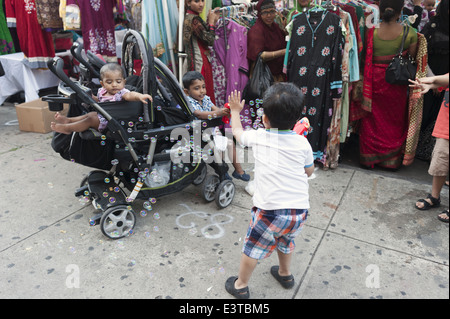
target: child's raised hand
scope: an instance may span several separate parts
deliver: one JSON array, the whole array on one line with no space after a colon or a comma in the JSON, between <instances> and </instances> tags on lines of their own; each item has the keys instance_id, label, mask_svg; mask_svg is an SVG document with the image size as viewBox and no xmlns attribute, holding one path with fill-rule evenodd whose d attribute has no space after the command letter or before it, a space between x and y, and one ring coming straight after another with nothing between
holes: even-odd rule
<instances>
[{"instance_id":1,"label":"child's raised hand","mask_svg":"<svg viewBox=\"0 0 450 319\"><path fill-rule=\"evenodd\" d=\"M240 92L236 90L232 92L228 99L228 101L231 112L235 111L237 112L241 112L244 106L245 102L245 100L241 100L241 92Z\"/></svg>"}]
</instances>

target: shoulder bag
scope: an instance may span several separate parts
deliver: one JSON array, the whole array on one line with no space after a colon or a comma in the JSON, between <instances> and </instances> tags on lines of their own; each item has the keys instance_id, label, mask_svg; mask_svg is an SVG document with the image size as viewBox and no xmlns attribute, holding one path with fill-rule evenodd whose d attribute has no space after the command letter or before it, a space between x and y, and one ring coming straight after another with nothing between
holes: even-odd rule
<instances>
[{"instance_id":1,"label":"shoulder bag","mask_svg":"<svg viewBox=\"0 0 450 319\"><path fill-rule=\"evenodd\" d=\"M409 31L409 27L405 25L404 29L402 41L399 53L394 57L386 70L385 79L387 83L399 85L409 85L409 79L414 80L416 75L417 67L415 62L411 56L408 53L406 58L402 56L404 45Z\"/></svg>"}]
</instances>

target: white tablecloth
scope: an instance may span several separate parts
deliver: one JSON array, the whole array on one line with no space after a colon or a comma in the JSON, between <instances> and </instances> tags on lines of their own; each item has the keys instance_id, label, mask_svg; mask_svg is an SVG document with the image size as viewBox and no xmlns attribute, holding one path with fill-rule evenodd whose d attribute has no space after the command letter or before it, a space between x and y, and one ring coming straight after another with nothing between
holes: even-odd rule
<instances>
[{"instance_id":1,"label":"white tablecloth","mask_svg":"<svg viewBox=\"0 0 450 319\"><path fill-rule=\"evenodd\" d=\"M39 97L38 93L40 89L42 89L57 86L61 80L48 69L30 69L22 62L24 58L24 54L20 52L12 54L0 56L0 62L5 72L5 75L0 77L0 105L10 96L18 92L23 91L25 92L25 96L26 102L38 99Z\"/></svg>"}]
</instances>

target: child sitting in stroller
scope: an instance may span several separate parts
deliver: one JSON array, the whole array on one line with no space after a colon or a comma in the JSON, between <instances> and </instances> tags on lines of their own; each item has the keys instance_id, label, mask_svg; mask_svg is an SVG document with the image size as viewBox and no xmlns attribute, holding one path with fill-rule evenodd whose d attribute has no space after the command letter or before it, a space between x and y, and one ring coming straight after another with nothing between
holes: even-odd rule
<instances>
[{"instance_id":1,"label":"child sitting in stroller","mask_svg":"<svg viewBox=\"0 0 450 319\"><path fill-rule=\"evenodd\" d=\"M229 116L231 111L227 108L220 108L214 105L208 95L206 95L206 86L204 77L200 72L194 71L188 71L183 77L183 81L184 91L194 110L194 116L200 119L204 119L204 120L218 117ZM232 154L232 163L235 169L232 175L234 178L242 180L246 182L250 181L250 175L245 172L238 160L236 153L236 148L234 140L229 150ZM226 178L230 180L232 179L226 172Z\"/></svg>"},{"instance_id":2,"label":"child sitting in stroller","mask_svg":"<svg viewBox=\"0 0 450 319\"><path fill-rule=\"evenodd\" d=\"M108 63L101 68L100 73L100 84L103 86L98 91L97 97L93 97L97 102L119 101L123 100L128 101L140 101L146 105L148 100L152 101L152 97L147 94L143 94L136 92L132 92L125 88L126 81L123 74L123 71L120 65L116 63ZM66 117L57 112L55 115L55 122L50 123L52 130L59 133L68 134L75 132L83 132L90 128L96 129L100 132L104 131L107 125L107 120L102 116L96 112L92 112L76 117Z\"/></svg>"}]
</instances>

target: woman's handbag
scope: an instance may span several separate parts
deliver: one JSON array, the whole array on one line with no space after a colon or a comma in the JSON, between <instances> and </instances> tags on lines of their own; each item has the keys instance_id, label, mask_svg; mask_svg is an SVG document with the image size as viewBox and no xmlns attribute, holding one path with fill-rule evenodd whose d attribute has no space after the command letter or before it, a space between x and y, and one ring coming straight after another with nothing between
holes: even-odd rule
<instances>
[{"instance_id":1,"label":"woman's handbag","mask_svg":"<svg viewBox=\"0 0 450 319\"><path fill-rule=\"evenodd\" d=\"M404 45L406 39L409 31L409 27L405 25L404 30L404 34L402 40L401 47L399 53L394 57L389 65L386 70L385 77L386 82L391 84L402 85L409 85L409 79L414 80L416 75L417 67L415 62L411 56L408 53L406 58L402 56Z\"/></svg>"},{"instance_id":2,"label":"woman's handbag","mask_svg":"<svg viewBox=\"0 0 450 319\"><path fill-rule=\"evenodd\" d=\"M251 77L243 91L243 97L248 105L250 101L254 101L257 99L262 99L264 92L274 83L274 79L269 67L267 65L262 59L261 56L262 53L260 53L257 58L253 72Z\"/></svg>"}]
</instances>

